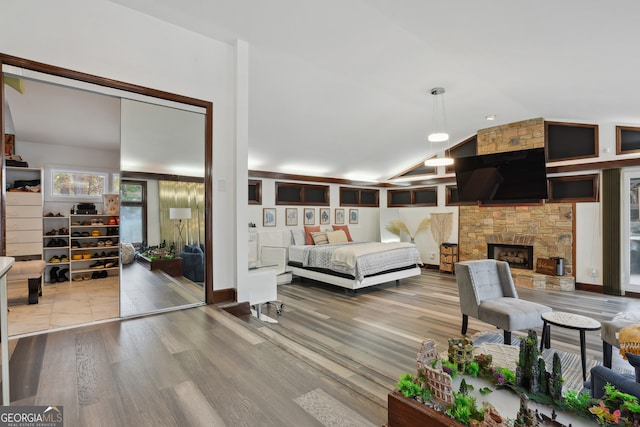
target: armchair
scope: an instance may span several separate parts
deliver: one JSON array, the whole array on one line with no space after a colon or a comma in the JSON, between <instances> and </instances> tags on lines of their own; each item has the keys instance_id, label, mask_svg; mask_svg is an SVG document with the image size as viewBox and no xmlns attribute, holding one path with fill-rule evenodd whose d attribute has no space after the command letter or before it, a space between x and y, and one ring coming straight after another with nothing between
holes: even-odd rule
<instances>
[{"instance_id":1,"label":"armchair","mask_svg":"<svg viewBox=\"0 0 640 427\"><path fill-rule=\"evenodd\" d=\"M635 322L629 318L625 318L625 313L623 312L611 320L601 322L602 327L601 330L601 335L603 343L603 365L606 367L611 368L612 364L612 347L620 348L618 337L618 333L623 327L631 325L638 322Z\"/></svg>"},{"instance_id":2,"label":"armchair","mask_svg":"<svg viewBox=\"0 0 640 427\"><path fill-rule=\"evenodd\" d=\"M179 257L183 259L183 276L194 282L204 282L205 258L204 249L195 243L194 245L185 245L183 251L179 253Z\"/></svg>"},{"instance_id":3,"label":"armchair","mask_svg":"<svg viewBox=\"0 0 640 427\"><path fill-rule=\"evenodd\" d=\"M536 303L519 299L510 271L508 263L489 259L487 260L463 261L455 264L456 278L459 290L460 306L462 317L462 335L466 334L469 316L493 325L503 330L505 344L511 344L511 330L524 330L544 326L540 315L544 312L553 311L550 307Z\"/></svg>"},{"instance_id":4,"label":"armchair","mask_svg":"<svg viewBox=\"0 0 640 427\"><path fill-rule=\"evenodd\" d=\"M635 376L626 374L622 374L615 371L606 366L598 365L592 368L590 382L585 384L589 388L593 398L601 398L604 394L604 386L608 383L614 386L620 391L640 398L640 383L637 381L640 380L640 356L628 353L627 352L626 357L635 370Z\"/></svg>"}]
</instances>

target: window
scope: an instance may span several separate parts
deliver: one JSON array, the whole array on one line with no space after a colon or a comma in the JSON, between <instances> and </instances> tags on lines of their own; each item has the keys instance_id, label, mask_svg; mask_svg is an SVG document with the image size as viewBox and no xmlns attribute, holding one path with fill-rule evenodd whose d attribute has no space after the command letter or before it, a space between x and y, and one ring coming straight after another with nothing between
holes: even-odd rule
<instances>
[{"instance_id":1,"label":"window","mask_svg":"<svg viewBox=\"0 0 640 427\"><path fill-rule=\"evenodd\" d=\"M132 243L135 245L147 241L146 230L146 212L147 208L146 189L146 181L137 181L123 180L120 189L120 235L123 242Z\"/></svg>"},{"instance_id":2,"label":"window","mask_svg":"<svg viewBox=\"0 0 640 427\"><path fill-rule=\"evenodd\" d=\"M304 205L327 206L329 205L329 186L288 183L276 182L276 205Z\"/></svg>"},{"instance_id":3,"label":"window","mask_svg":"<svg viewBox=\"0 0 640 427\"><path fill-rule=\"evenodd\" d=\"M620 154L635 153L640 152L640 128L636 127L622 126L616 126L616 154Z\"/></svg>"},{"instance_id":4,"label":"window","mask_svg":"<svg viewBox=\"0 0 640 427\"><path fill-rule=\"evenodd\" d=\"M340 206L350 206L373 207L379 207L379 190L369 189L364 189L345 187L340 187Z\"/></svg>"},{"instance_id":5,"label":"window","mask_svg":"<svg viewBox=\"0 0 640 427\"><path fill-rule=\"evenodd\" d=\"M421 187L423 188L418 188L403 190L388 190L388 207L419 206L437 206L437 187Z\"/></svg>"},{"instance_id":6,"label":"window","mask_svg":"<svg viewBox=\"0 0 640 427\"><path fill-rule=\"evenodd\" d=\"M547 152L547 161L554 161L596 157L598 156L598 125L568 123L550 122L545 122L545 145Z\"/></svg>"},{"instance_id":7,"label":"window","mask_svg":"<svg viewBox=\"0 0 640 427\"><path fill-rule=\"evenodd\" d=\"M589 175L581 175L561 177L553 177L548 179L549 185L549 202L597 202L599 198L598 188L599 178L599 174L593 174Z\"/></svg>"},{"instance_id":8,"label":"window","mask_svg":"<svg viewBox=\"0 0 640 427\"><path fill-rule=\"evenodd\" d=\"M50 169L50 180L51 184L50 195L53 197L69 197L75 200L80 199L97 199L102 197L102 194L107 193L108 173L84 171L55 169Z\"/></svg>"},{"instance_id":9,"label":"window","mask_svg":"<svg viewBox=\"0 0 640 427\"><path fill-rule=\"evenodd\" d=\"M248 204L261 205L261 180L248 180Z\"/></svg>"}]
</instances>

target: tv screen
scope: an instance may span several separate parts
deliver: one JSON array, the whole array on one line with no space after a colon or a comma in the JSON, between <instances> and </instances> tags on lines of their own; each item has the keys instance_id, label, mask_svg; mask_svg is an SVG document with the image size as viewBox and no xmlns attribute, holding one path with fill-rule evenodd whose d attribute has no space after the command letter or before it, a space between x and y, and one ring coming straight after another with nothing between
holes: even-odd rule
<instances>
[{"instance_id":1,"label":"tv screen","mask_svg":"<svg viewBox=\"0 0 640 427\"><path fill-rule=\"evenodd\" d=\"M457 158L454 162L459 200L463 202L478 201L488 202L493 201L536 201L548 198L547 189L546 167L544 148L533 149Z\"/></svg>"}]
</instances>

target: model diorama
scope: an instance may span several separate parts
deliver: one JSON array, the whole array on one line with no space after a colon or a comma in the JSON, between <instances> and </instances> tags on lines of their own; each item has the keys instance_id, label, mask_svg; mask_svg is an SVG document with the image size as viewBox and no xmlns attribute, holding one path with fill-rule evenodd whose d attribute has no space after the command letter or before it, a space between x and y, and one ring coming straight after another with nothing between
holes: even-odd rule
<instances>
[{"instance_id":1,"label":"model diorama","mask_svg":"<svg viewBox=\"0 0 640 427\"><path fill-rule=\"evenodd\" d=\"M613 425L634 426L634 410L640 411L640 406L635 398L621 393L609 386L602 401L592 399L588 392L581 393L569 390L562 396L562 368L559 355L555 352L551 371L547 371L545 361L541 356L535 331L529 331L527 337L521 340L515 372L494 365L491 354L473 354L473 342L467 338L451 338L446 354L439 356L434 339L423 340L417 358L417 375L403 374L397 384L397 390L406 397L413 398L467 426L510 426L519 427L540 426L571 427L557 421L555 408L579 414L600 425ZM458 391L454 391L453 380L459 375L485 378L489 385L499 389L508 388L520 395L519 411L510 420L498 413L495 407L484 401L479 409L475 397L470 396L468 392L472 387L462 378ZM550 415L529 408L529 400L550 405ZM478 391L483 395L492 391L488 386ZM616 398L622 406L609 407Z\"/></svg>"}]
</instances>

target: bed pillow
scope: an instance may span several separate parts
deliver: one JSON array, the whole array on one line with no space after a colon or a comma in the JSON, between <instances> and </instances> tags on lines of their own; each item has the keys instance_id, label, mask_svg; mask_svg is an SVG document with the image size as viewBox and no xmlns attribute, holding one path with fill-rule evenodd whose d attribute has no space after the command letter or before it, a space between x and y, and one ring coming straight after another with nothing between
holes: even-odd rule
<instances>
[{"instance_id":1,"label":"bed pillow","mask_svg":"<svg viewBox=\"0 0 640 427\"><path fill-rule=\"evenodd\" d=\"M349 231L348 225L333 225L333 230L343 230L347 238L348 243L353 241Z\"/></svg>"},{"instance_id":2,"label":"bed pillow","mask_svg":"<svg viewBox=\"0 0 640 427\"><path fill-rule=\"evenodd\" d=\"M338 230L334 231L328 232L325 234L327 234L328 242L332 244L335 243L344 243L348 242L348 240L346 234L343 230Z\"/></svg>"},{"instance_id":3,"label":"bed pillow","mask_svg":"<svg viewBox=\"0 0 640 427\"><path fill-rule=\"evenodd\" d=\"M297 228L299 229L293 229L291 230L293 243L295 245L305 245L305 231L302 229Z\"/></svg>"},{"instance_id":4,"label":"bed pillow","mask_svg":"<svg viewBox=\"0 0 640 427\"><path fill-rule=\"evenodd\" d=\"M305 244L308 245L314 245L314 242L311 233L316 232L320 232L320 227L319 225L317 226L304 226L305 234Z\"/></svg>"},{"instance_id":5,"label":"bed pillow","mask_svg":"<svg viewBox=\"0 0 640 427\"><path fill-rule=\"evenodd\" d=\"M324 245L329 243L328 239L327 232L312 232L311 235L315 245Z\"/></svg>"}]
</instances>

